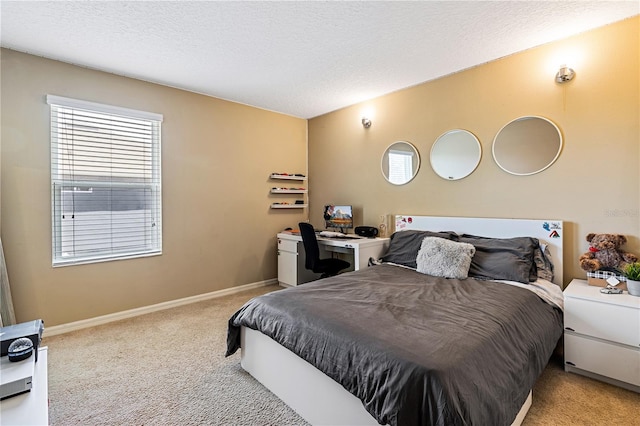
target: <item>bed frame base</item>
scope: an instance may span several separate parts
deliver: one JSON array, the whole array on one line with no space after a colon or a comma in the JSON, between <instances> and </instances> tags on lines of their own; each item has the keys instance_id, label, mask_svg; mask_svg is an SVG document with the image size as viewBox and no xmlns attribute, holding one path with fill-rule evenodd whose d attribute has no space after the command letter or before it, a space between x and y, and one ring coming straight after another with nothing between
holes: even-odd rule
<instances>
[{"instance_id":1,"label":"bed frame base","mask_svg":"<svg viewBox=\"0 0 640 426\"><path fill-rule=\"evenodd\" d=\"M242 357L241 364L244 369L308 422L313 425L378 425L377 421L367 412L359 399L347 391L339 384L307 362L262 333L242 326L241 333L241 349ZM520 426L532 403L532 396L531 391L512 425Z\"/></svg>"}]
</instances>

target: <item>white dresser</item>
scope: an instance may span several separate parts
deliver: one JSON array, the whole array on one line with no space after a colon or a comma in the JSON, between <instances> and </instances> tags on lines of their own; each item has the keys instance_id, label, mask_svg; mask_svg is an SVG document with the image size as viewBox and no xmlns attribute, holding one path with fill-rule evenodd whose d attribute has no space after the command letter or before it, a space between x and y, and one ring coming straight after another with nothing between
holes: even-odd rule
<instances>
[{"instance_id":1,"label":"white dresser","mask_svg":"<svg viewBox=\"0 0 640 426\"><path fill-rule=\"evenodd\" d=\"M564 323L565 327L564 340L565 370L581 374L632 390L640 393L640 297L632 296L626 292L617 295L600 293L601 287L589 286L585 280L573 279L564 292Z\"/></svg>"}]
</instances>

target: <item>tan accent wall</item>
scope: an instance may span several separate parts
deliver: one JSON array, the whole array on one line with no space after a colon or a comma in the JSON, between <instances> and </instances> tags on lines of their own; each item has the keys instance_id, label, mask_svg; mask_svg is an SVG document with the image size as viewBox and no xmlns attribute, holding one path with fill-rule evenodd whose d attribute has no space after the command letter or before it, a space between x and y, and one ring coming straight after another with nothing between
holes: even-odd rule
<instances>
[{"instance_id":1,"label":"tan accent wall","mask_svg":"<svg viewBox=\"0 0 640 426\"><path fill-rule=\"evenodd\" d=\"M307 121L235 103L3 49L1 53L1 137L1 233L18 322L42 317L47 327L255 282L273 279L277 276L276 233L307 218L307 210L270 210L269 203L288 199L269 195L269 188L283 185L268 180L270 172L306 172L307 154ZM153 257L56 268L51 267L51 231L49 107L44 99L47 93L164 114L162 131L163 215L163 255Z\"/></svg>"},{"instance_id":2,"label":"tan accent wall","mask_svg":"<svg viewBox=\"0 0 640 426\"><path fill-rule=\"evenodd\" d=\"M564 219L564 282L584 275L576 260L587 248L586 233L623 233L630 238L626 249L640 255L640 157L639 34L640 18L636 16L621 22L527 51L312 119L309 124L310 217L312 224L322 226L322 207L325 203L354 204L356 224L377 225L381 214L405 214L447 216L552 219ZM494 162L491 149L494 136L503 125L515 118L528 115L544 116L556 123L564 135L564 147L556 163L541 173L530 176L515 176L502 171ZM447 181L437 176L430 167L429 153L437 137L446 131L457 128L469 130L479 138L483 149L481 163L473 174L459 181ZM380 160L387 146L398 140L407 140L417 147L421 156L421 167L416 178L404 187L391 185L382 176ZM559 67L566 63L577 71L574 80L563 85L555 84L554 77ZM363 112L368 110L374 124L367 130L360 123Z\"/></svg>"}]
</instances>

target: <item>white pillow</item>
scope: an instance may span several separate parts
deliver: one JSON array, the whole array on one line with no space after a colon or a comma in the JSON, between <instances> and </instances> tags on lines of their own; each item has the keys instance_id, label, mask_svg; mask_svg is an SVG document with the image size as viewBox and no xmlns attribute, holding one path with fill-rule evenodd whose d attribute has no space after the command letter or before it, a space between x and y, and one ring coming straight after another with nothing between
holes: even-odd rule
<instances>
[{"instance_id":1,"label":"white pillow","mask_svg":"<svg viewBox=\"0 0 640 426\"><path fill-rule=\"evenodd\" d=\"M475 253L475 248L472 244L457 242L437 237L425 237L422 242L416 261L417 265L417 271L426 274L434 276L450 278L463 279L467 278L472 258Z\"/></svg>"}]
</instances>

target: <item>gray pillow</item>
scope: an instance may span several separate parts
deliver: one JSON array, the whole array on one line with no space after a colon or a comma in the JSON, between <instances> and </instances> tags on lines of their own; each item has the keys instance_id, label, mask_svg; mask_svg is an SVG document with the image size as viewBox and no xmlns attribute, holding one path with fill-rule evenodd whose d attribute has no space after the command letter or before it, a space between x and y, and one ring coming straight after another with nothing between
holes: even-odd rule
<instances>
[{"instance_id":1,"label":"gray pillow","mask_svg":"<svg viewBox=\"0 0 640 426\"><path fill-rule=\"evenodd\" d=\"M380 259L384 262L390 262L417 269L416 258L424 238L430 236L443 238L451 240L456 240L458 235L454 232L438 232L411 230L394 232L391 236L388 252Z\"/></svg>"},{"instance_id":2,"label":"gray pillow","mask_svg":"<svg viewBox=\"0 0 640 426\"><path fill-rule=\"evenodd\" d=\"M537 239L529 237L499 238L489 238L464 234L459 237L459 241L469 243L476 247L476 252L472 260L468 276L475 277L502 280L509 280L524 283L529 283L532 269L535 268L534 257L534 250L539 244Z\"/></svg>"},{"instance_id":3,"label":"gray pillow","mask_svg":"<svg viewBox=\"0 0 640 426\"><path fill-rule=\"evenodd\" d=\"M472 258L476 251L473 244L457 242L437 237L425 237L422 243L416 259L418 272L439 277L462 279L467 278Z\"/></svg>"},{"instance_id":4,"label":"gray pillow","mask_svg":"<svg viewBox=\"0 0 640 426\"><path fill-rule=\"evenodd\" d=\"M534 264L536 267L536 277L552 282L554 277L554 267L551 261L551 256L549 250L548 245L544 244L540 244L534 251Z\"/></svg>"}]
</instances>

